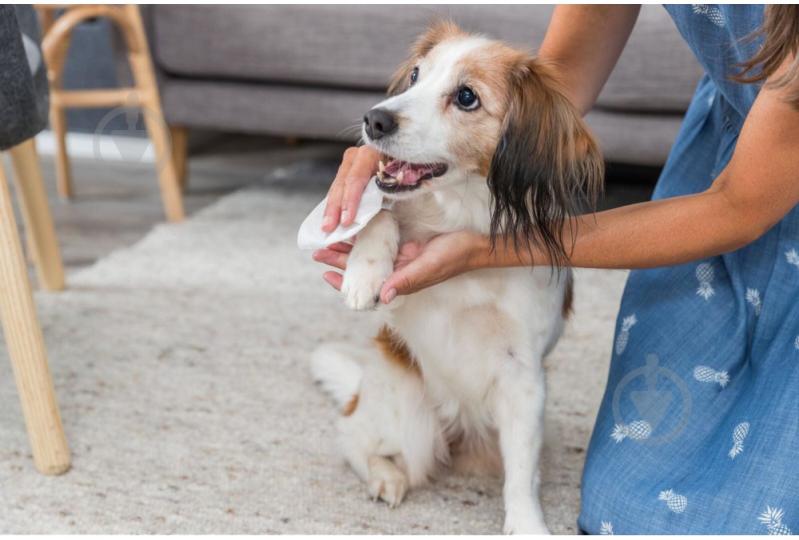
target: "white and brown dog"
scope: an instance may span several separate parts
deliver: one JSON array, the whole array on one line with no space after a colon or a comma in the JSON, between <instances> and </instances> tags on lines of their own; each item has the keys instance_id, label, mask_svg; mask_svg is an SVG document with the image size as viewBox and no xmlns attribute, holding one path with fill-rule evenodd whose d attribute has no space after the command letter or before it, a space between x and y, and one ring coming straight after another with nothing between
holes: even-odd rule
<instances>
[{"instance_id":1,"label":"white and brown dog","mask_svg":"<svg viewBox=\"0 0 799 540\"><path fill-rule=\"evenodd\" d=\"M376 339L376 349L327 344L315 352L311 363L314 376L344 409L339 424L340 443L347 461L368 486L369 493L393 506L401 502L408 488L423 484L445 466L468 471L504 470L505 533L546 533L547 529L538 498L538 460L542 442L545 384L542 360L558 341L571 302L571 274L565 269L517 267L473 271L395 301L382 312L386 320ZM547 67L526 53L500 42L464 32L452 23L438 23L418 40L408 61L399 70L390 87L390 97L365 114L363 139L385 156L375 181L394 207L381 213L360 233L350 255L341 291L351 309L374 309L383 281L392 271L399 244L412 240L423 242L443 233L468 229L528 247L530 240L548 251L555 262L565 258L560 232L566 219L579 210L582 199L592 199L602 182L602 160L596 145L574 107L562 93Z\"/></svg>"}]
</instances>

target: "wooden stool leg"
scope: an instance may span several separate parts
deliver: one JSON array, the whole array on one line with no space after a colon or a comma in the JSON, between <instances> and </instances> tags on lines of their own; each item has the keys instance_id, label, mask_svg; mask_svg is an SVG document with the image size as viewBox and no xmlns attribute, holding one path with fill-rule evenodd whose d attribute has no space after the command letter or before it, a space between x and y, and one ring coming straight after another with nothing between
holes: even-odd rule
<instances>
[{"instance_id":1,"label":"wooden stool leg","mask_svg":"<svg viewBox=\"0 0 799 540\"><path fill-rule=\"evenodd\" d=\"M187 172L187 155L188 133L186 128L181 126L169 126L172 149L172 157L178 181L182 190L186 189L188 181Z\"/></svg>"},{"instance_id":2,"label":"wooden stool leg","mask_svg":"<svg viewBox=\"0 0 799 540\"><path fill-rule=\"evenodd\" d=\"M140 98L140 104L148 133L154 148L161 192L167 218L170 221L180 221L185 217L181 190L173 159L168 129L161 106L157 84L139 8L135 5L127 5L123 7L129 24L120 31L132 33L128 40L139 45L135 50L129 50L128 55L132 73Z\"/></svg>"},{"instance_id":3,"label":"wooden stool leg","mask_svg":"<svg viewBox=\"0 0 799 540\"><path fill-rule=\"evenodd\" d=\"M36 468L44 474L61 474L70 468L70 456L59 413L47 360L42 332L37 319L26 268L10 199L9 189L4 173L0 169L0 316L18 390Z\"/></svg>"},{"instance_id":4,"label":"wooden stool leg","mask_svg":"<svg viewBox=\"0 0 799 540\"><path fill-rule=\"evenodd\" d=\"M14 178L19 201L26 226L29 242L38 274L40 285L47 290L56 291L64 289L64 274L60 252L38 160L34 139L32 138L10 150L15 172Z\"/></svg>"}]
</instances>

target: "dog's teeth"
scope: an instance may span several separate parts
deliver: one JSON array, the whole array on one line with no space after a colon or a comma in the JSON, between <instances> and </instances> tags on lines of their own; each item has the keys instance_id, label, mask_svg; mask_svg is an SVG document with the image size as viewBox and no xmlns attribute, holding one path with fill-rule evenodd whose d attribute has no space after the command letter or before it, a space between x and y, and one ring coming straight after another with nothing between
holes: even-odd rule
<instances>
[{"instance_id":1,"label":"dog's teeth","mask_svg":"<svg viewBox=\"0 0 799 540\"><path fill-rule=\"evenodd\" d=\"M404 171L400 171L397 175L396 178L397 182L402 182L404 177Z\"/></svg>"},{"instance_id":2,"label":"dog's teeth","mask_svg":"<svg viewBox=\"0 0 799 540\"><path fill-rule=\"evenodd\" d=\"M382 181L384 180L384 175L382 170L379 170L376 175L379 180Z\"/></svg>"},{"instance_id":3,"label":"dog's teeth","mask_svg":"<svg viewBox=\"0 0 799 540\"><path fill-rule=\"evenodd\" d=\"M378 163L378 168L380 173L384 172L385 168L385 165L383 161L381 159Z\"/></svg>"},{"instance_id":4,"label":"dog's teeth","mask_svg":"<svg viewBox=\"0 0 799 540\"><path fill-rule=\"evenodd\" d=\"M382 180L384 184L389 185L394 185L397 183L397 179L394 178L390 176L386 176L384 180Z\"/></svg>"}]
</instances>

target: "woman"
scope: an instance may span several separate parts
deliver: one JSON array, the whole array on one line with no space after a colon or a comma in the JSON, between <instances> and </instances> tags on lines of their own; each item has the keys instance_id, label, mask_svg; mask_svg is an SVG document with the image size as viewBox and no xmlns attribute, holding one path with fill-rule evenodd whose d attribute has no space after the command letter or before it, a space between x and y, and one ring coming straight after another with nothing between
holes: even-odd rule
<instances>
[{"instance_id":1,"label":"woman","mask_svg":"<svg viewBox=\"0 0 799 540\"><path fill-rule=\"evenodd\" d=\"M651 201L571 219L563 230L571 244L570 264L579 267L632 269L622 301L608 383L587 456L583 479L580 527L588 533L776 533L799 532L799 486L795 470L799 447L799 261L799 6L770 6L763 15L763 6L678 5L666 7L705 70ZM571 100L584 112L589 111L622 51L640 10L639 6L563 6L556 9L538 55L556 65ZM438 236L425 245L403 245L395 270L380 293L383 303L462 273L481 267L548 263L545 250L513 250L513 242L499 243L492 253L487 237L461 232ZM361 191L376 168L377 155L367 147L348 152L330 191L325 229L351 222ZM315 253L316 260L344 269L348 248L338 245ZM341 275L329 271L324 278L338 288Z\"/></svg>"}]
</instances>

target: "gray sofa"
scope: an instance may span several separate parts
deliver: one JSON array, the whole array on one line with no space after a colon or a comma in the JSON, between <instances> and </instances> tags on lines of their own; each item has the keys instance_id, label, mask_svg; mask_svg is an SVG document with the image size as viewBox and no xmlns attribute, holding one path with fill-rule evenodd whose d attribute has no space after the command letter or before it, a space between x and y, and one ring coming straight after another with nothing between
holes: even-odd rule
<instances>
[{"instance_id":1,"label":"gray sofa","mask_svg":"<svg viewBox=\"0 0 799 540\"><path fill-rule=\"evenodd\" d=\"M449 17L467 29L479 31L534 50L543 38L552 8L548 6L495 5L443 6L212 6L164 5L147 8L145 14L168 124L180 126L312 138L357 139L357 125L367 109L382 98L389 76L405 55L410 43L434 18ZM645 6L627 47L588 121L599 138L608 161L647 165L661 165L675 136L701 70L664 10L658 6Z\"/></svg>"}]
</instances>

